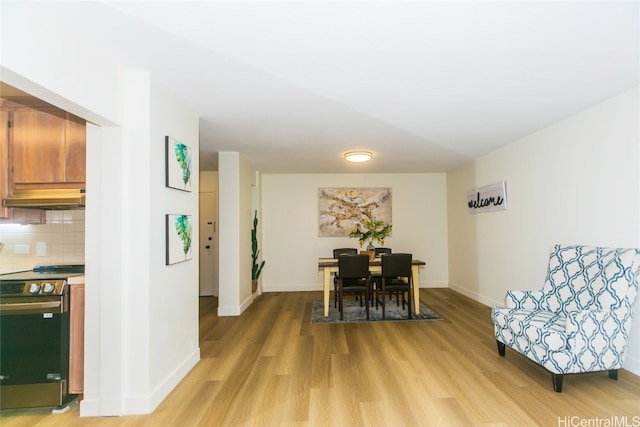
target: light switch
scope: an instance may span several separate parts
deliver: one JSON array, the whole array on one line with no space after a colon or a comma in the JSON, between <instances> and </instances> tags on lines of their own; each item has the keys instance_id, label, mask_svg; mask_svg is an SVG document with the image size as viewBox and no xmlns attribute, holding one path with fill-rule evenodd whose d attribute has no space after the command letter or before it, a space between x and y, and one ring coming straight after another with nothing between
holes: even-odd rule
<instances>
[{"instance_id":1,"label":"light switch","mask_svg":"<svg viewBox=\"0 0 640 427\"><path fill-rule=\"evenodd\" d=\"M46 242L36 242L36 256L46 256Z\"/></svg>"},{"instance_id":2,"label":"light switch","mask_svg":"<svg viewBox=\"0 0 640 427\"><path fill-rule=\"evenodd\" d=\"M29 254L30 252L30 245L15 245L14 248L14 254Z\"/></svg>"}]
</instances>

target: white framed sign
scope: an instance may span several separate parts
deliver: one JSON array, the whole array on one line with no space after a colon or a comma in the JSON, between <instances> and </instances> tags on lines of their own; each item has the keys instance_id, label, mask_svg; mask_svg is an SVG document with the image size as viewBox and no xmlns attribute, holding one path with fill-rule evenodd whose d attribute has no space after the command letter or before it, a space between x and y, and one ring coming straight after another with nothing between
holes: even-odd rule
<instances>
[{"instance_id":1,"label":"white framed sign","mask_svg":"<svg viewBox=\"0 0 640 427\"><path fill-rule=\"evenodd\" d=\"M469 213L473 214L483 212L490 212L504 210L508 209L506 190L506 183L502 180L501 182L477 188L471 189L467 191L467 202Z\"/></svg>"}]
</instances>

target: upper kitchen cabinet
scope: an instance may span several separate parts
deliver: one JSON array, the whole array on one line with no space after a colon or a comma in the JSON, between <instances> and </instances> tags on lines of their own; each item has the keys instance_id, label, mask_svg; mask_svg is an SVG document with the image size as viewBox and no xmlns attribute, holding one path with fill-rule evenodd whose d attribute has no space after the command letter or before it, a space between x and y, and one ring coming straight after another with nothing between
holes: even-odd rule
<instances>
[{"instance_id":1,"label":"upper kitchen cabinet","mask_svg":"<svg viewBox=\"0 0 640 427\"><path fill-rule=\"evenodd\" d=\"M70 113L54 108L45 107L29 108L18 107L11 110L11 136L9 140L10 190L46 188L85 188L86 164L86 122Z\"/></svg>"},{"instance_id":2,"label":"upper kitchen cabinet","mask_svg":"<svg viewBox=\"0 0 640 427\"><path fill-rule=\"evenodd\" d=\"M0 170L0 198L9 197L10 191L8 170L9 158L9 152L10 128L9 126L10 118L9 110L2 108L0 110L0 164L2 168ZM7 223L32 224L42 224L46 222L46 215L44 211L31 209L11 208L6 208L0 204L0 224Z\"/></svg>"}]
</instances>

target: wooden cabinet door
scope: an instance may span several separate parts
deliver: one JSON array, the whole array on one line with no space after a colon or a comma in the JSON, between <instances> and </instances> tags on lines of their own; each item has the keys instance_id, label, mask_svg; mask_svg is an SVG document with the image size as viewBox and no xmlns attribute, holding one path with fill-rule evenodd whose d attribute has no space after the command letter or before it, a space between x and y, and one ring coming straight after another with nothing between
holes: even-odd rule
<instances>
[{"instance_id":1,"label":"wooden cabinet door","mask_svg":"<svg viewBox=\"0 0 640 427\"><path fill-rule=\"evenodd\" d=\"M84 378L84 332L85 310L85 284L75 284L70 286L70 341L69 394L83 394Z\"/></svg>"},{"instance_id":2,"label":"wooden cabinet door","mask_svg":"<svg viewBox=\"0 0 640 427\"><path fill-rule=\"evenodd\" d=\"M65 112L53 109L16 109L13 114L12 136L10 146L11 175L13 188L30 188L28 184L57 183L64 182L65 146Z\"/></svg>"},{"instance_id":3,"label":"wooden cabinet door","mask_svg":"<svg viewBox=\"0 0 640 427\"><path fill-rule=\"evenodd\" d=\"M10 195L9 175L9 144L12 129L9 125L11 118L11 110L4 108L0 110L0 200ZM46 223L46 213L42 211L30 209L10 208L6 208L0 203L0 224L8 223L31 224L41 224Z\"/></svg>"},{"instance_id":4,"label":"wooden cabinet door","mask_svg":"<svg viewBox=\"0 0 640 427\"><path fill-rule=\"evenodd\" d=\"M66 114L65 145L65 160L64 171L66 183L77 183L77 188L85 188L86 174L86 121L79 118L69 113Z\"/></svg>"}]
</instances>

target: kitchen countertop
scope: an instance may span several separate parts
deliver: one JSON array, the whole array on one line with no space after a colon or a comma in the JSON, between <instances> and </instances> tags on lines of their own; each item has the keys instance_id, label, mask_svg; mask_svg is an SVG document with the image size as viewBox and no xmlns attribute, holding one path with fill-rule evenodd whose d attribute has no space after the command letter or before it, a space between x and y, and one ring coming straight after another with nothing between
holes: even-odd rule
<instances>
[{"instance_id":1,"label":"kitchen countertop","mask_svg":"<svg viewBox=\"0 0 640 427\"><path fill-rule=\"evenodd\" d=\"M67 283L70 285L85 284L85 278L86 277L84 275L69 277Z\"/></svg>"}]
</instances>

